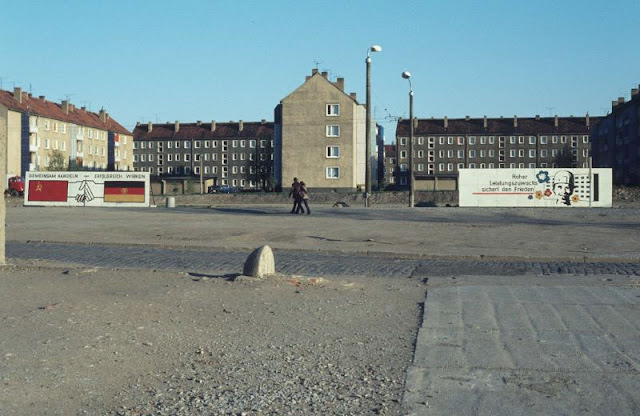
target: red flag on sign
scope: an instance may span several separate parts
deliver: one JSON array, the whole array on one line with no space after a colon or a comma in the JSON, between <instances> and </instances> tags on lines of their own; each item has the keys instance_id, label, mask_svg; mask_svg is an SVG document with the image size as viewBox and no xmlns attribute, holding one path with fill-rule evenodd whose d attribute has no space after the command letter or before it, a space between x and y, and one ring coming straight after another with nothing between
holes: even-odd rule
<instances>
[{"instance_id":1,"label":"red flag on sign","mask_svg":"<svg viewBox=\"0 0 640 416\"><path fill-rule=\"evenodd\" d=\"M68 198L68 181L51 180L53 181L45 180L30 180L28 190L29 194L27 199L30 201L57 202L66 202Z\"/></svg>"}]
</instances>

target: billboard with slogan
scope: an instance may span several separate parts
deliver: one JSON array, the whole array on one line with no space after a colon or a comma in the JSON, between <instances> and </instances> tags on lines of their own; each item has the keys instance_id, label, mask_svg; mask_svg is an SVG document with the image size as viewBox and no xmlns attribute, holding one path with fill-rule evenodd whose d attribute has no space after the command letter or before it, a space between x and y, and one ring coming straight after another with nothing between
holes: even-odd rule
<instances>
[{"instance_id":1,"label":"billboard with slogan","mask_svg":"<svg viewBox=\"0 0 640 416\"><path fill-rule=\"evenodd\" d=\"M31 172L26 172L26 182L24 200L24 205L54 206L149 206L150 185L149 172L89 172L85 171L71 172Z\"/></svg>"},{"instance_id":2,"label":"billboard with slogan","mask_svg":"<svg viewBox=\"0 0 640 416\"><path fill-rule=\"evenodd\" d=\"M612 179L611 168L536 168L534 169L460 169L459 178L459 205L467 207L610 207L612 203Z\"/></svg>"}]
</instances>

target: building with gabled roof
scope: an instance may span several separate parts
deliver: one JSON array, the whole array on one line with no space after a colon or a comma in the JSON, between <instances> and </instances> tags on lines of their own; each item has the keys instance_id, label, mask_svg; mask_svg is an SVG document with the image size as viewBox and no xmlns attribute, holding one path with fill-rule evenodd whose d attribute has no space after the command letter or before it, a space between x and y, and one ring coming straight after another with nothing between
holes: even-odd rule
<instances>
[{"instance_id":1,"label":"building with gabled roof","mask_svg":"<svg viewBox=\"0 0 640 416\"><path fill-rule=\"evenodd\" d=\"M133 138L131 133L103 110L97 113L89 111L83 107L79 109L67 100L57 103L48 100L43 96L35 97L17 87L12 91L0 90L0 142L7 145L7 157L3 172L8 176L24 176L26 171L47 170L55 153L63 155L65 168L78 169L113 170L133 170Z\"/></svg>"},{"instance_id":2,"label":"building with gabled roof","mask_svg":"<svg viewBox=\"0 0 640 416\"><path fill-rule=\"evenodd\" d=\"M348 94L344 93L344 78L337 78L336 82L329 81L327 73L313 69L311 75L306 77L305 82L280 101L274 112L275 122L274 129L274 166L276 183L285 190L296 176L305 182L309 188L320 189L353 190L365 186L365 158L368 154L372 161L376 160L375 147L365 153L365 135L366 107L358 102L354 93ZM375 121L372 120L372 132L375 131Z\"/></svg>"}]
</instances>

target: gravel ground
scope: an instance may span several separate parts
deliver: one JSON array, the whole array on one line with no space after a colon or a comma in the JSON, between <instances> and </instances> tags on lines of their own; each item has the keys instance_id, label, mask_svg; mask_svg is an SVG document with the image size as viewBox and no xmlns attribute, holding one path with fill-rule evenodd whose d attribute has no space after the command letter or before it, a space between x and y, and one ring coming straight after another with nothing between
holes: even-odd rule
<instances>
[{"instance_id":1,"label":"gravel ground","mask_svg":"<svg viewBox=\"0 0 640 416\"><path fill-rule=\"evenodd\" d=\"M9 415L365 415L370 414L403 415L402 399L406 370L411 361L426 288L422 280L354 277L329 279L280 276L262 280L232 276L209 276L151 271L63 267L39 263L0 267L0 323L3 335L0 339L0 414Z\"/></svg>"}]
</instances>

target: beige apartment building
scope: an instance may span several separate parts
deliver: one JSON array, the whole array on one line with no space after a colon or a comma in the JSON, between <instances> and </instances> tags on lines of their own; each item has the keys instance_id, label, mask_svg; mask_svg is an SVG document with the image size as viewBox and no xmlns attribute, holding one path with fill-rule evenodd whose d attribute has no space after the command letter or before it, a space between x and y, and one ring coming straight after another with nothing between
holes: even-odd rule
<instances>
[{"instance_id":1,"label":"beige apartment building","mask_svg":"<svg viewBox=\"0 0 640 416\"><path fill-rule=\"evenodd\" d=\"M133 170L133 135L112 118L103 110L97 113L88 111L84 108L77 108L66 100L56 103L46 100L44 96L36 97L24 92L19 88L15 88L13 92L0 90L0 144L6 145L6 161L2 171L7 177L22 176L28 171L40 171L49 169L55 158L61 155L65 169L118 170Z\"/></svg>"},{"instance_id":2,"label":"beige apartment building","mask_svg":"<svg viewBox=\"0 0 640 416\"><path fill-rule=\"evenodd\" d=\"M366 112L365 106L357 102L355 93L348 94L344 92L344 78L337 78L336 82L329 81L327 73L313 69L311 75L306 77L305 82L282 100L275 108L274 139L274 173L276 184L286 191L295 176L306 182L309 188L320 189L352 190L365 187L365 134ZM371 148L367 154L375 161L375 153ZM375 121L372 122L373 127L370 131L375 132Z\"/></svg>"}]
</instances>

